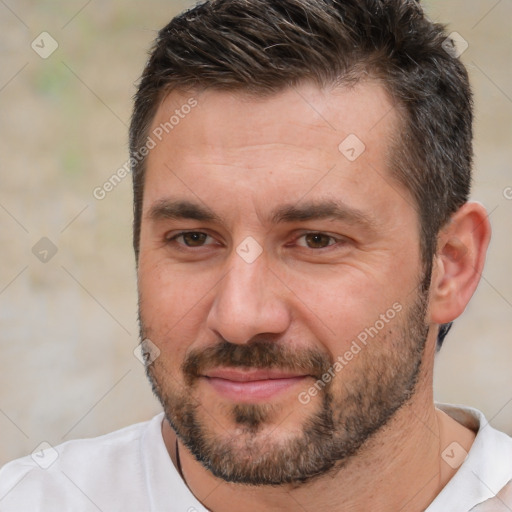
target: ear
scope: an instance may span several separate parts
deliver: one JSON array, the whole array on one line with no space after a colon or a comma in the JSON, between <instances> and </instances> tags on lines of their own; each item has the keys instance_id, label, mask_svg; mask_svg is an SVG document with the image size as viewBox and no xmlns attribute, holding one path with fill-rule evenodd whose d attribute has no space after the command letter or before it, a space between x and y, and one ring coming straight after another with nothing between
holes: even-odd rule
<instances>
[{"instance_id":1,"label":"ear","mask_svg":"<svg viewBox=\"0 0 512 512\"><path fill-rule=\"evenodd\" d=\"M462 313L472 296L480 280L491 235L491 229L486 210L479 202L467 202L452 217L438 235L437 253L435 257L430 292L430 316L433 323L441 324L451 322Z\"/></svg>"}]
</instances>

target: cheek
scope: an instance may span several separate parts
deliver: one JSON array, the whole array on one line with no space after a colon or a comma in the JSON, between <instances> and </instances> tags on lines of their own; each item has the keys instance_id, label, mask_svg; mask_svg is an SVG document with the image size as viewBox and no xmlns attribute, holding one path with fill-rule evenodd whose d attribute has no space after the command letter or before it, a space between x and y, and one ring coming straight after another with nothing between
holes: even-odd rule
<instances>
[{"instance_id":1,"label":"cheek","mask_svg":"<svg viewBox=\"0 0 512 512\"><path fill-rule=\"evenodd\" d=\"M396 306L391 308L381 317L369 324L339 346L339 351L334 354L335 362L330 371L330 375L326 375L327 379L331 378L331 391L334 397L344 398L349 395L357 396L364 389L366 395L370 396L375 387L381 385L391 385L393 378L403 367L409 353L407 341L404 337L404 326L406 321L404 308L397 313Z\"/></svg>"},{"instance_id":2,"label":"cheek","mask_svg":"<svg viewBox=\"0 0 512 512\"><path fill-rule=\"evenodd\" d=\"M150 305L152 310L158 310L160 314L172 315L173 318L181 316L203 297L208 293L208 281L198 273L191 274L188 270L168 262L163 258L142 257L139 262L138 277L139 294L145 305Z\"/></svg>"},{"instance_id":3,"label":"cheek","mask_svg":"<svg viewBox=\"0 0 512 512\"><path fill-rule=\"evenodd\" d=\"M153 341L163 350L168 350L172 344L172 350L184 350L196 339L207 314L208 304L211 299L211 288L206 281L188 276L182 272L175 271L171 272L162 265L142 262L139 264L138 279L140 314L148 337Z\"/></svg>"},{"instance_id":4,"label":"cheek","mask_svg":"<svg viewBox=\"0 0 512 512\"><path fill-rule=\"evenodd\" d=\"M293 292L295 311L302 324L315 333L315 337L334 358L349 350L351 342L359 337L364 340L366 329L374 330L376 322L378 332L384 332L394 325L397 310L403 307L405 285L402 281L398 282L392 275L377 274L373 267L344 265L335 270L323 270L310 275L303 273L299 275L289 273L282 278ZM384 324L380 315L384 315Z\"/></svg>"}]
</instances>

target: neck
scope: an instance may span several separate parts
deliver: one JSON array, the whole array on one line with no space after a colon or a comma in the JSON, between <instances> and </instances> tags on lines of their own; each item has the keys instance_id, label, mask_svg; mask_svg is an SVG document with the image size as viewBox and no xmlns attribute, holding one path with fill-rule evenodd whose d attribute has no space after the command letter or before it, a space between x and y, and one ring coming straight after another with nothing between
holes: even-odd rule
<instances>
[{"instance_id":1,"label":"neck","mask_svg":"<svg viewBox=\"0 0 512 512\"><path fill-rule=\"evenodd\" d=\"M299 503L304 510L317 510L323 507L333 512L364 510L371 510L375 512L393 512L405 507L409 512L424 511L456 472L440 455L455 440L468 452L476 435L435 408L431 392L416 395L396 413L390 422L365 443L358 453L334 474L329 474L299 486L259 487L229 483L215 477L199 463L183 445L179 444L182 476L192 492L210 511L219 512L229 509L240 509L250 512L296 511ZM164 420L163 435L170 454L176 465L176 436L168 424Z\"/></svg>"}]
</instances>

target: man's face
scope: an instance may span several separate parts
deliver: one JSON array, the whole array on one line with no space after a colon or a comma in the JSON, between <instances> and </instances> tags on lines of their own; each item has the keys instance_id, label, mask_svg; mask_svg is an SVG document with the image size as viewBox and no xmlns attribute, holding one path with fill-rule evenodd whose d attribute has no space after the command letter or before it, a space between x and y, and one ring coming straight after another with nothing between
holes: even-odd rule
<instances>
[{"instance_id":1,"label":"man's face","mask_svg":"<svg viewBox=\"0 0 512 512\"><path fill-rule=\"evenodd\" d=\"M398 127L397 115L382 88L370 82L326 92L307 84L261 100L212 90L193 97L172 92L159 108L150 131L159 134L148 157L143 202L138 274L139 284L141 335L159 348L160 355L148 368L148 374L169 421L182 441L201 462L216 475L227 480L255 485L305 481L344 462L410 398L417 382L427 331L427 298L420 291L423 277L420 253L418 217L410 194L392 178L387 166L390 137Z\"/></svg>"}]
</instances>

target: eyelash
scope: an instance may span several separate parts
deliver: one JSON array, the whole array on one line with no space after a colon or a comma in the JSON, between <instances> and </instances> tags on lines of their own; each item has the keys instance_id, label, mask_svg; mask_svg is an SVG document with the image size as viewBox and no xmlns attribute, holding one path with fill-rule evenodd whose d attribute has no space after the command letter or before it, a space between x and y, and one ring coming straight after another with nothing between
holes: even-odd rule
<instances>
[{"instance_id":1,"label":"eyelash","mask_svg":"<svg viewBox=\"0 0 512 512\"><path fill-rule=\"evenodd\" d=\"M171 237L166 238L166 242L174 245L178 246L180 250L186 251L190 249L205 247L205 245L197 246L198 247L188 246L183 243L178 243L177 240L178 238L188 234L200 234L212 238L209 234L199 231L182 231ZM331 235L321 232L313 231L303 233L295 239L295 241L300 239L309 235L317 235L327 237L331 240L334 240L335 242L324 247L318 248L313 248L305 246L299 246L306 249L310 249L314 251L320 251L328 248L338 244L344 242L344 238L337 238Z\"/></svg>"}]
</instances>

